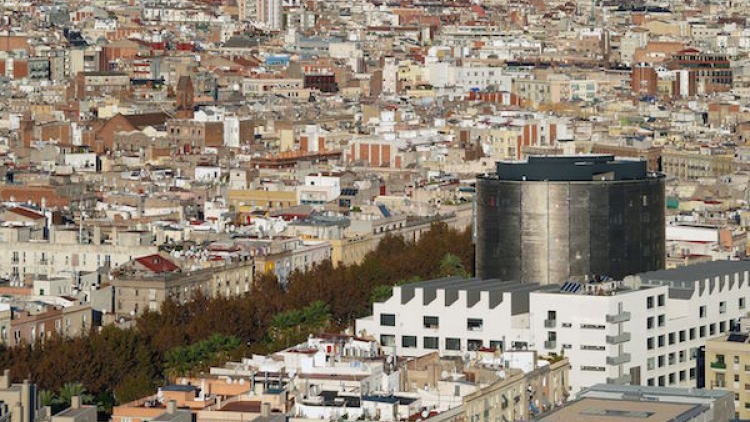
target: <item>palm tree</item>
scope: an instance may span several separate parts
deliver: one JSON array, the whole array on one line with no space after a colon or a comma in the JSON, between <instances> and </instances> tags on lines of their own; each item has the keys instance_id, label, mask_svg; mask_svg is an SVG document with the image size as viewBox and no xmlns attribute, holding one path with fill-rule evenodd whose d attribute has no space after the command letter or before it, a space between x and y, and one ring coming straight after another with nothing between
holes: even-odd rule
<instances>
[{"instance_id":1,"label":"palm tree","mask_svg":"<svg viewBox=\"0 0 750 422\"><path fill-rule=\"evenodd\" d=\"M56 401L59 405L64 406L70 406L73 396L79 396L82 403L90 403L93 401L93 397L87 393L86 389L81 383L75 382L68 382L63 385L60 390L59 396Z\"/></svg>"},{"instance_id":2,"label":"palm tree","mask_svg":"<svg viewBox=\"0 0 750 422\"><path fill-rule=\"evenodd\" d=\"M451 253L447 253L440 262L440 275L445 277L450 276L456 276L467 277L468 274L464 267L462 262L459 257Z\"/></svg>"},{"instance_id":3,"label":"palm tree","mask_svg":"<svg viewBox=\"0 0 750 422\"><path fill-rule=\"evenodd\" d=\"M44 390L44 389L39 391L38 397L39 403L43 406L52 406L55 401L56 398L54 392L50 390Z\"/></svg>"}]
</instances>

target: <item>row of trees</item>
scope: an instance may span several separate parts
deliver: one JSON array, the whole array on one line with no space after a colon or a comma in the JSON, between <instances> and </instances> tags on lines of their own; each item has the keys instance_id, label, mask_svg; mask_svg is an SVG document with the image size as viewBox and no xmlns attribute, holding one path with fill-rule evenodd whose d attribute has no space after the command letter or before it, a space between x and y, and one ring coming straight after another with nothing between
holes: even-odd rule
<instances>
[{"instance_id":1,"label":"row of trees","mask_svg":"<svg viewBox=\"0 0 750 422\"><path fill-rule=\"evenodd\" d=\"M392 286L406 282L452 275L467 275L466 268L473 268L474 251L469 230L460 232L449 228L444 224L436 224L417 241L408 241L400 237L385 237L361 264L335 267L328 260L306 272L296 272L290 275L286 286L282 287L272 275L258 277L249 295L235 298L209 298L198 296L184 305L166 301L159 312L147 312L137 319L135 328L123 329L109 326L78 338L54 338L33 346L23 345L12 348L0 347L0 368L9 368L16 381L27 377L48 391L60 391L67 382L78 382L100 403L127 402L153 393L156 386L177 375L218 365L247 353L270 353L304 340L311 333L339 330L350 325L355 318L370 313L372 300L383 300L389 296Z\"/></svg>"}]
</instances>

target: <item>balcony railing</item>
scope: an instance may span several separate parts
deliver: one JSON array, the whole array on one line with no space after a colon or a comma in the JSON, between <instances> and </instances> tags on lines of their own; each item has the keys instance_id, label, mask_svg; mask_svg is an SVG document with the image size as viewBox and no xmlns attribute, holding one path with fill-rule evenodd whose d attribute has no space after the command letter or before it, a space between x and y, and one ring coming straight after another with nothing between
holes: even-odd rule
<instances>
[{"instance_id":1,"label":"balcony railing","mask_svg":"<svg viewBox=\"0 0 750 422\"><path fill-rule=\"evenodd\" d=\"M618 365L630 362L631 360L631 355L628 353L623 353L623 354L616 356L611 356L607 357L607 364L610 365Z\"/></svg>"},{"instance_id":2,"label":"balcony railing","mask_svg":"<svg viewBox=\"0 0 750 422\"><path fill-rule=\"evenodd\" d=\"M725 370L726 368L726 363L724 362L717 361L711 363L710 366L712 369L716 369Z\"/></svg>"},{"instance_id":3,"label":"balcony railing","mask_svg":"<svg viewBox=\"0 0 750 422\"><path fill-rule=\"evenodd\" d=\"M628 332L624 332L626 333L617 334L619 335L606 336L606 342L609 344L618 344L630 341L632 335Z\"/></svg>"},{"instance_id":4,"label":"balcony railing","mask_svg":"<svg viewBox=\"0 0 750 422\"><path fill-rule=\"evenodd\" d=\"M555 349L557 348L556 341L554 340L547 340L549 341L545 341L544 344L545 349Z\"/></svg>"},{"instance_id":5,"label":"balcony railing","mask_svg":"<svg viewBox=\"0 0 750 422\"><path fill-rule=\"evenodd\" d=\"M624 311L617 314L611 315L607 315L605 320L609 323L617 323L626 322L630 320L631 316L630 312L624 312Z\"/></svg>"},{"instance_id":6,"label":"balcony railing","mask_svg":"<svg viewBox=\"0 0 750 422\"><path fill-rule=\"evenodd\" d=\"M556 319L546 319L544 322L544 327L547 328L555 328L556 326Z\"/></svg>"}]
</instances>

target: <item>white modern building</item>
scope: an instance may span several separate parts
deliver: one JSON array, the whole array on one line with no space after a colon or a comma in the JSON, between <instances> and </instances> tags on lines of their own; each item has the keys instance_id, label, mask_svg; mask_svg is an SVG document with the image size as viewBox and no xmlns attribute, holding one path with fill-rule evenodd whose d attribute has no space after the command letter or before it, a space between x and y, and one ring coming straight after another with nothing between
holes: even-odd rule
<instances>
[{"instance_id":1,"label":"white modern building","mask_svg":"<svg viewBox=\"0 0 750 422\"><path fill-rule=\"evenodd\" d=\"M394 295L384 303L375 303L372 316L357 320L356 333L376 337L387 353L415 356L438 349L442 355L463 355L479 348L530 348L546 353L564 354L571 361L570 384L573 392L598 383L695 387L697 374L696 351L710 338L730 330L740 317L747 314L747 300L750 295L750 261L715 261L676 269L651 272L627 277L621 281L605 281L587 284L567 283L562 286L544 286L485 280L444 279L394 287Z\"/></svg>"}]
</instances>

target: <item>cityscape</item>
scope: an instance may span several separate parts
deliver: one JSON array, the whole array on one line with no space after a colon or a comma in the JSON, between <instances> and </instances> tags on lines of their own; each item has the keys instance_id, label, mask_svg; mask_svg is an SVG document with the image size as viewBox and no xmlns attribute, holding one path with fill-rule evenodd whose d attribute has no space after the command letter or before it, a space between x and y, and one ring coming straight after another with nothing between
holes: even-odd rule
<instances>
[{"instance_id":1,"label":"cityscape","mask_svg":"<svg viewBox=\"0 0 750 422\"><path fill-rule=\"evenodd\" d=\"M750 422L750 0L3 0L0 4L0 422Z\"/></svg>"}]
</instances>

